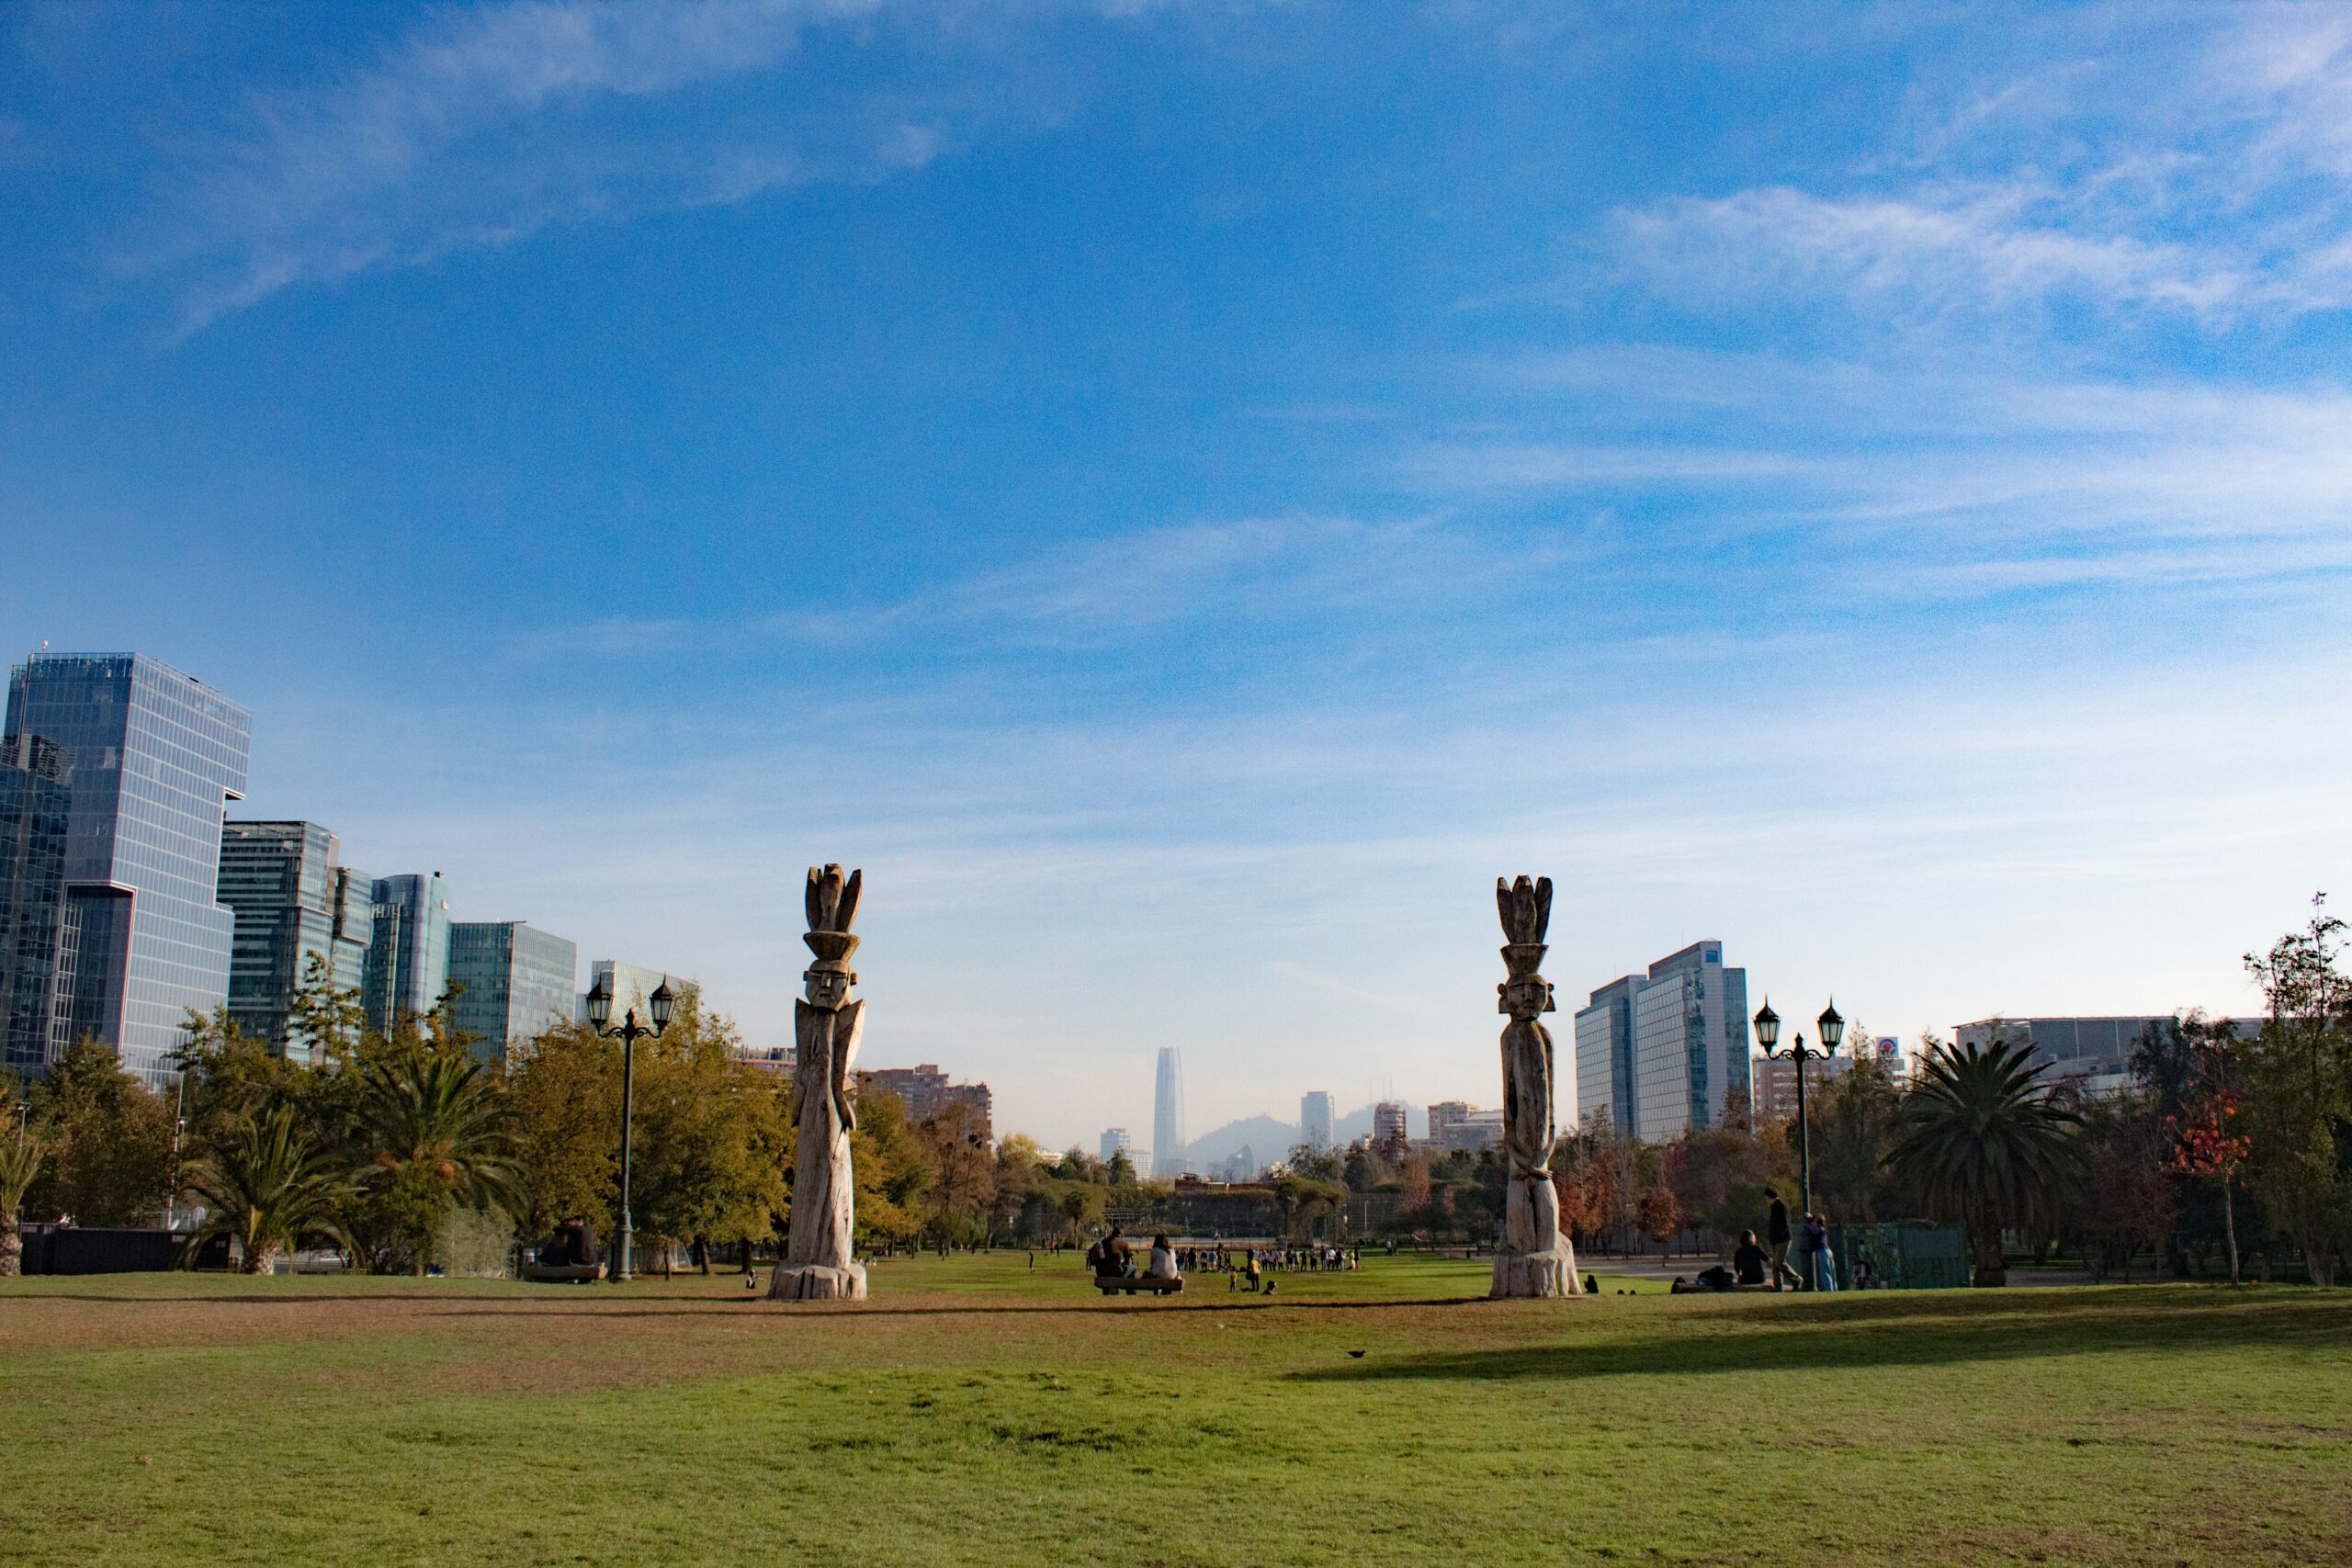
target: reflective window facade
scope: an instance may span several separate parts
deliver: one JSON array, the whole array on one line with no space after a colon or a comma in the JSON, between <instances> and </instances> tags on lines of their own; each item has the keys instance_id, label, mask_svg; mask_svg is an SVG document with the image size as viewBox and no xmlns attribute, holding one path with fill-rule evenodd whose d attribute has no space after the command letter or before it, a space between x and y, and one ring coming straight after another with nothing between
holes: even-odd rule
<instances>
[{"instance_id":1,"label":"reflective window facade","mask_svg":"<svg viewBox=\"0 0 2352 1568\"><path fill-rule=\"evenodd\" d=\"M337 837L315 823L277 821L232 821L225 825L219 873L219 897L236 913L228 1001L232 1019L245 1034L266 1041L279 1053L308 1060L309 1043L289 1039L288 1014L311 953L326 959L331 980L340 988L356 988L362 983L371 920L364 894L356 910L350 907L354 874L341 866Z\"/></svg>"},{"instance_id":2,"label":"reflective window facade","mask_svg":"<svg viewBox=\"0 0 2352 1568\"><path fill-rule=\"evenodd\" d=\"M70 798L64 862L66 924L75 962L71 985L52 1025L52 1040L87 1032L116 1047L125 1067L158 1089L171 1082L187 1010L210 1012L225 1003L235 917L215 897L225 802L243 797L250 752L251 716L243 707L158 660L132 654L43 654L12 671L6 734L40 736L57 746Z\"/></svg>"},{"instance_id":3,"label":"reflective window facade","mask_svg":"<svg viewBox=\"0 0 2352 1568\"><path fill-rule=\"evenodd\" d=\"M48 1058L64 924L63 869L70 795L62 779L62 761L52 745L29 735L0 744L0 1064L23 1077L40 1072Z\"/></svg>"},{"instance_id":4,"label":"reflective window facade","mask_svg":"<svg viewBox=\"0 0 2352 1568\"><path fill-rule=\"evenodd\" d=\"M1590 994L1588 1006L1575 1014L1574 1039L1577 1100L1569 1120L1578 1124L1597 1112L1605 1113L1608 1129L1622 1135L1634 1132L1633 998L1643 978L1628 975Z\"/></svg>"},{"instance_id":5,"label":"reflective window facade","mask_svg":"<svg viewBox=\"0 0 2352 1568\"><path fill-rule=\"evenodd\" d=\"M464 987L452 1010L455 1026L477 1037L474 1050L486 1057L502 1057L526 1045L550 1024L570 1021L576 1006L577 947L574 943L519 921L452 923L449 929L448 981Z\"/></svg>"},{"instance_id":6,"label":"reflective window facade","mask_svg":"<svg viewBox=\"0 0 2352 1568\"><path fill-rule=\"evenodd\" d=\"M370 1028L388 1033L402 1013L426 1013L439 1001L447 982L449 915L442 874L435 872L377 878L371 886L371 937L362 998Z\"/></svg>"},{"instance_id":7,"label":"reflective window facade","mask_svg":"<svg viewBox=\"0 0 2352 1568\"><path fill-rule=\"evenodd\" d=\"M1686 1131L1713 1126L1729 1110L1746 1115L1752 1103L1745 971L1723 966L1721 942L1710 941L1694 943L1651 965L1646 975L1627 976L1591 994L1590 1004L1577 1016L1577 1068L1579 1113L1607 1101L1611 1129L1649 1141L1669 1140Z\"/></svg>"}]
</instances>

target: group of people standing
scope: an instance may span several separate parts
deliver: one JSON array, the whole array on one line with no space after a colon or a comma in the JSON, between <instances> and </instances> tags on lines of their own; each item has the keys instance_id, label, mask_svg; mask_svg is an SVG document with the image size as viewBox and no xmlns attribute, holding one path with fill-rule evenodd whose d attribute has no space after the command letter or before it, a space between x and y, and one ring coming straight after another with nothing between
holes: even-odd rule
<instances>
[{"instance_id":1,"label":"group of people standing","mask_svg":"<svg viewBox=\"0 0 2352 1568\"><path fill-rule=\"evenodd\" d=\"M1809 1211L1792 1229L1788 1205L1774 1188L1765 1189L1769 1203L1765 1243L1759 1244L1754 1230L1743 1230L1728 1268L1719 1265L1701 1272L1695 1281L1676 1279L1676 1292L1769 1288L1834 1292L1839 1289L1836 1262L1824 1216ZM1788 1258L1793 1247L1799 1265L1792 1268Z\"/></svg>"}]
</instances>

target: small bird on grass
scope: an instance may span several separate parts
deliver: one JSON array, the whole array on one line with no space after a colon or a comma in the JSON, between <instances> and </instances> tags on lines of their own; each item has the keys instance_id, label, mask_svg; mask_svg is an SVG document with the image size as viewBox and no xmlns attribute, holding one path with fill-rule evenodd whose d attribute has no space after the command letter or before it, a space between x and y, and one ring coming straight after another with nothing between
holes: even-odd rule
<instances>
[{"instance_id":1,"label":"small bird on grass","mask_svg":"<svg viewBox=\"0 0 2352 1568\"><path fill-rule=\"evenodd\" d=\"M1351 1349L1346 1354L1351 1359L1361 1359L1367 1353L1363 1349Z\"/></svg>"}]
</instances>

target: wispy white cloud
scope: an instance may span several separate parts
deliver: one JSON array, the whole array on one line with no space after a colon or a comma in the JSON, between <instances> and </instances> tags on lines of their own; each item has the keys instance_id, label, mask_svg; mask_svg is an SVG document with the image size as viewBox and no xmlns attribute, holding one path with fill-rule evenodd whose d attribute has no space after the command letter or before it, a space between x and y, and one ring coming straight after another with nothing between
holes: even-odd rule
<instances>
[{"instance_id":1,"label":"wispy white cloud","mask_svg":"<svg viewBox=\"0 0 2352 1568\"><path fill-rule=\"evenodd\" d=\"M1871 324L1965 324L2068 307L2104 319L2185 320L2211 332L2352 308L2352 209L2340 177L2352 168L2352 28L2340 6L2258 4L2089 8L2030 18L2033 45L2014 61L1924 73L1909 114L1878 153L1792 183L1633 203L1611 217L1604 249L1621 277L1684 305L1725 311L1762 303L1843 306Z\"/></svg>"},{"instance_id":2,"label":"wispy white cloud","mask_svg":"<svg viewBox=\"0 0 2352 1568\"><path fill-rule=\"evenodd\" d=\"M1510 434L1432 439L1397 459L1410 483L1449 501L1510 494L1705 498L1650 525L1640 544L1656 552L1678 531L1691 539L1809 534L1826 560L1849 555L1886 589L1964 597L2030 587L2272 581L2338 570L2352 563L2352 392L2326 382L2294 389L2181 380L2126 382L1914 363L1901 367L1652 346L1602 346L1476 369L1489 412L1510 398ZM1598 433L1673 428L1676 439L1606 442Z\"/></svg>"},{"instance_id":3,"label":"wispy white cloud","mask_svg":"<svg viewBox=\"0 0 2352 1568\"><path fill-rule=\"evenodd\" d=\"M2301 288L2290 289L2245 265L2180 244L2108 234L2085 235L2030 220L2033 197L2017 191L1971 192L1938 203L1917 198L1826 198L1783 186L1708 199L1685 198L1617 215L1617 243L1626 269L1650 288L1702 305L1748 301L1759 294L1833 297L1883 310L1937 317L2041 302L2063 294L2100 307L2158 306L2205 317L2229 311L2259 298L2311 310L2340 306L2350 297Z\"/></svg>"},{"instance_id":4,"label":"wispy white cloud","mask_svg":"<svg viewBox=\"0 0 2352 1568\"><path fill-rule=\"evenodd\" d=\"M950 13L896 13L882 0L504 0L433 13L363 67L322 84L264 96L165 172L152 207L121 236L115 260L124 273L160 277L175 291L186 331L289 287L427 262L456 250L503 245L561 222L621 219L653 210L738 202L763 192L824 180L879 178L936 159L961 128L1001 106L981 85L923 83L921 71L868 94L778 74L817 33L868 41L885 26L945 28Z\"/></svg>"},{"instance_id":5,"label":"wispy white cloud","mask_svg":"<svg viewBox=\"0 0 2352 1568\"><path fill-rule=\"evenodd\" d=\"M1432 516L1375 522L1344 517L1289 517L1174 525L1051 546L1001 566L985 567L901 594L853 604L789 604L730 619L607 617L515 632L507 651L521 658L619 657L756 651L785 646L869 649L915 637L939 646L1069 649L1129 644L1177 627L1193 636L1216 626L1292 625L1318 618L1457 606L1507 574L1560 559L1560 546L1500 540Z\"/></svg>"}]
</instances>

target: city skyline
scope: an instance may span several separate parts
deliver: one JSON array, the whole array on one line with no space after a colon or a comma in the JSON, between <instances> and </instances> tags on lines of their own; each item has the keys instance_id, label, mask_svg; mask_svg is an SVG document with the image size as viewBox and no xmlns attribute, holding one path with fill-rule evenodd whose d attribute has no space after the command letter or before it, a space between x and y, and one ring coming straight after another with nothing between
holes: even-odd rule
<instances>
[{"instance_id":1,"label":"city skyline","mask_svg":"<svg viewBox=\"0 0 2352 1568\"><path fill-rule=\"evenodd\" d=\"M989 1080L1001 1122L1065 1147L1146 1120L1155 1052L1183 1050L1194 1125L1290 1109L1308 1091L1492 1103L1496 875L1554 877L1552 977L1565 1003L1710 932L1792 1020L1824 1005L1904 1041L1972 1019L2253 1011L2242 964L2352 873L2346 547L2343 116L2352 32L2327 11L2210 5L2131 28L2099 7L1869 13L1867 26L1785 28L1776 8L1410 10L1371 36L1335 7L1033 6L964 17L764 8L721 30L660 10L550 0L536 5L157 8L124 50L104 8L25 5L0 13L0 514L23 547L0 586L9 650L130 648L198 676L255 715L242 817L324 823L377 875L440 869L463 908L691 974L755 1044L789 1041L802 872L832 860L864 867L867 1055ZM312 606L316 623L282 634L262 604Z\"/></svg>"}]
</instances>

